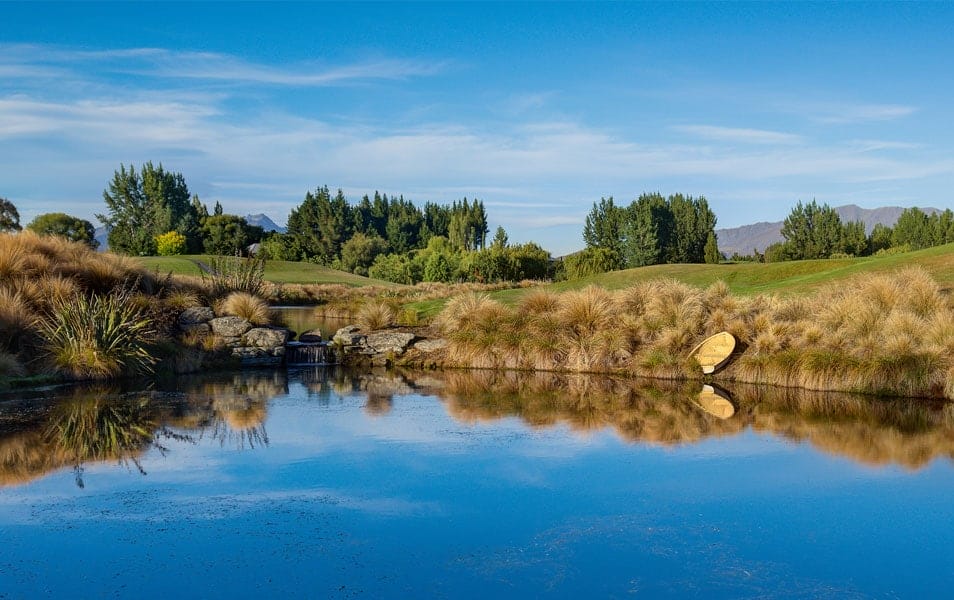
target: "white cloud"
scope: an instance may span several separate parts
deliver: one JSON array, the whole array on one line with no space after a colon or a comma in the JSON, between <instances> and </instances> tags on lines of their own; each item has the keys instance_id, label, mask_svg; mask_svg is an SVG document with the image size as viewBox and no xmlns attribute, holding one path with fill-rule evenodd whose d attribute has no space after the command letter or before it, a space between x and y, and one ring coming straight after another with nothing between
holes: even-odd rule
<instances>
[{"instance_id":1,"label":"white cloud","mask_svg":"<svg viewBox=\"0 0 954 600\"><path fill-rule=\"evenodd\" d=\"M267 65L246 61L231 55L207 52L174 51L158 48L138 48L92 51L34 45L0 45L0 74L26 78L48 78L55 75L63 76L69 69L93 66L100 72L124 73L173 79L193 79L237 83L308 87L322 87L374 80L399 80L436 74L447 68L447 61L406 60L391 58L378 58L346 64L332 65L315 62L302 62L279 65Z\"/></svg>"},{"instance_id":2,"label":"white cloud","mask_svg":"<svg viewBox=\"0 0 954 600\"><path fill-rule=\"evenodd\" d=\"M273 108L277 104L236 102L236 86L216 86L216 94L203 92L198 81L312 87L432 75L448 63L386 59L333 66L300 63L271 67L220 54L179 52L147 48L82 52L43 46L0 46L0 72L36 78L32 88L20 80L0 80L0 176L6 187L1 191L30 216L57 204L86 219L102 209L101 190L119 163L161 162L185 175L190 187L208 203L221 201L228 211L240 214L264 212L280 223L309 190L326 183L356 197L376 189L420 201L444 201L477 196L493 207L492 218L518 240L525 234L516 228L540 228L539 242L557 252L575 249L564 233L572 226L579 226L592 201L610 195L626 200L646 190L703 192L715 206L719 199L710 190L723 190L727 199L746 189L760 189L787 206L805 189L822 198L825 191L872 181L910 181L954 173L954 159L919 144L878 140L825 141L776 130L689 124L668 128L686 135L677 141L650 131L635 133L591 126L579 118L545 119L536 108L553 101L549 94L514 97L514 115L492 127L464 113L453 122L437 122L425 110L399 123L361 120L349 114L335 119L307 108L293 114ZM901 118L917 111L908 105L815 105L798 109L828 123ZM113 83L101 73L148 73ZM50 86L45 78L64 75L71 86Z\"/></svg>"},{"instance_id":3,"label":"white cloud","mask_svg":"<svg viewBox=\"0 0 954 600\"><path fill-rule=\"evenodd\" d=\"M874 152L888 150L916 150L924 147L922 144L903 142L879 140L852 140L847 143L851 148L858 152Z\"/></svg>"},{"instance_id":4,"label":"white cloud","mask_svg":"<svg viewBox=\"0 0 954 600\"><path fill-rule=\"evenodd\" d=\"M894 104L816 104L803 107L812 120L824 124L846 124L895 120L909 116L917 112L918 108L913 106Z\"/></svg>"},{"instance_id":5,"label":"white cloud","mask_svg":"<svg viewBox=\"0 0 954 600\"><path fill-rule=\"evenodd\" d=\"M796 144L804 142L804 138L800 135L766 130L745 128L734 128L704 125L682 125L673 127L674 130L707 139L729 142L735 142L749 144Z\"/></svg>"}]
</instances>

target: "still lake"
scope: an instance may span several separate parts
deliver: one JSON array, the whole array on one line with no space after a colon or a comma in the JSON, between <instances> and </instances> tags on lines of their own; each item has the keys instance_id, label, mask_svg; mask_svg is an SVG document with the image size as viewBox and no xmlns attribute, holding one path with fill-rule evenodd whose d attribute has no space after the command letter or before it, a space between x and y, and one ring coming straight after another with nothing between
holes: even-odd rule
<instances>
[{"instance_id":1,"label":"still lake","mask_svg":"<svg viewBox=\"0 0 954 600\"><path fill-rule=\"evenodd\" d=\"M729 391L734 414L724 419L704 409L692 384L621 381L603 377L462 373L352 373L336 367L188 376L146 387L66 386L0 395L0 597L230 597L294 595L300 597L643 597L917 598L947 596L954 580L954 407L943 403L884 400L751 387Z\"/></svg>"}]
</instances>

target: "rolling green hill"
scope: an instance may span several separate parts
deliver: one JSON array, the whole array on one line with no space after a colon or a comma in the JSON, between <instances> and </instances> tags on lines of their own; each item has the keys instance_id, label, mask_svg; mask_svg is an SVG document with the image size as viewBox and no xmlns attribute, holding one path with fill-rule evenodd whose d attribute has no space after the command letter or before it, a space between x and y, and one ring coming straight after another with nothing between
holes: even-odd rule
<instances>
[{"instance_id":1,"label":"rolling green hill","mask_svg":"<svg viewBox=\"0 0 954 600\"><path fill-rule=\"evenodd\" d=\"M943 289L949 292L954 290L954 243L922 250L885 256L841 259L795 261L775 263L748 263L709 265L703 264L657 265L606 273L577 280L555 283L550 288L558 291L581 288L593 284L609 289L621 289L640 281L662 278L671 278L694 286L705 287L719 280L726 282L734 293L744 295L764 293L793 294L809 293L826 284L857 275L885 273L912 266L920 266L930 273ZM527 291L523 289L497 291L492 296L504 302L512 301Z\"/></svg>"},{"instance_id":2,"label":"rolling green hill","mask_svg":"<svg viewBox=\"0 0 954 600\"><path fill-rule=\"evenodd\" d=\"M372 285L390 287L400 287L399 284L378 280L336 270L310 263L282 261L266 261L265 279L275 283L298 284L341 284L356 287ZM177 275L202 276L198 263L209 264L214 257L207 255L190 255L188 256L158 257L141 257L140 260L145 268L163 274L171 272Z\"/></svg>"}]
</instances>

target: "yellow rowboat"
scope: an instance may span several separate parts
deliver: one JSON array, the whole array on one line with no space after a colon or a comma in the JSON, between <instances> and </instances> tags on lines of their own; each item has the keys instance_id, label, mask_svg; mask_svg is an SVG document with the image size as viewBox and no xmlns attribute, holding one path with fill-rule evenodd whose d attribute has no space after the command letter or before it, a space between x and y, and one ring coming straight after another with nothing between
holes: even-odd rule
<instances>
[{"instance_id":1,"label":"yellow rowboat","mask_svg":"<svg viewBox=\"0 0 954 600\"><path fill-rule=\"evenodd\" d=\"M704 374L711 374L724 365L730 358L735 348L736 341L733 335L727 332L723 331L712 336L704 340L693 349L690 353L690 357L694 357L698 361L702 368Z\"/></svg>"},{"instance_id":2,"label":"yellow rowboat","mask_svg":"<svg viewBox=\"0 0 954 600\"><path fill-rule=\"evenodd\" d=\"M729 399L727 392L715 386L709 385L703 385L702 391L699 394L695 403L706 412L720 419L728 419L733 416L735 412L735 408Z\"/></svg>"}]
</instances>

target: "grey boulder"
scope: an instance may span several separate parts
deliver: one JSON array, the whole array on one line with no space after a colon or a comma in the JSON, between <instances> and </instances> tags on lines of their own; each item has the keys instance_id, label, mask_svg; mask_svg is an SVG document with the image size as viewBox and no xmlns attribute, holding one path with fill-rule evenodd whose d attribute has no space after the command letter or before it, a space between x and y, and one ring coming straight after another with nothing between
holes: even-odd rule
<instances>
[{"instance_id":1,"label":"grey boulder","mask_svg":"<svg viewBox=\"0 0 954 600\"><path fill-rule=\"evenodd\" d=\"M234 316L227 316L212 319L208 322L214 335L225 338L240 337L250 330L253 326L248 321L240 317Z\"/></svg>"}]
</instances>

